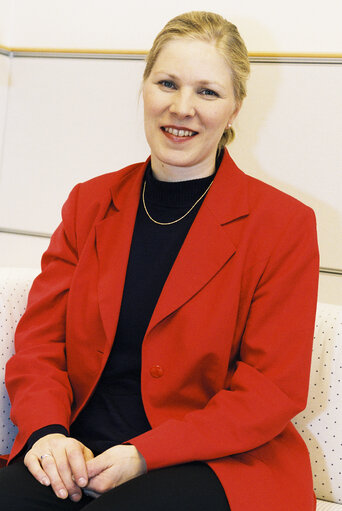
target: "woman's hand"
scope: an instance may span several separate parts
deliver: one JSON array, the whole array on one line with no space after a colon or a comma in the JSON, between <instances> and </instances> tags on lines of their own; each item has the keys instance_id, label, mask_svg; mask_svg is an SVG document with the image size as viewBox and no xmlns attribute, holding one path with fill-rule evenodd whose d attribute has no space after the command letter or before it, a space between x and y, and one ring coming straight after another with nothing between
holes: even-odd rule
<instances>
[{"instance_id":1,"label":"woman's hand","mask_svg":"<svg viewBox=\"0 0 342 511\"><path fill-rule=\"evenodd\" d=\"M76 502L80 500L82 496L82 492L81 488L86 486L88 482L88 476L86 462L94 457L93 453L79 441L57 433L55 434L49 434L39 439L26 454L24 459L24 463L33 476L42 484L46 486L51 486L57 497L64 499L70 496L70 499Z\"/></svg>"},{"instance_id":2,"label":"woman's hand","mask_svg":"<svg viewBox=\"0 0 342 511\"><path fill-rule=\"evenodd\" d=\"M146 472L146 464L144 459L134 445L116 445L91 460L87 461L87 466L89 481L84 493L95 494L102 494L117 486Z\"/></svg>"}]
</instances>

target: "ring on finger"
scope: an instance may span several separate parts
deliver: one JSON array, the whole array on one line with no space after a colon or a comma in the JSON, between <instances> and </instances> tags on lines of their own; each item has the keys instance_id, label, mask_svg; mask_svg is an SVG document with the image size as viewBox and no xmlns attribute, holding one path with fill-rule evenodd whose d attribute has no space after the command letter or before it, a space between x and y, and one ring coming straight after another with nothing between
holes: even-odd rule
<instances>
[{"instance_id":1,"label":"ring on finger","mask_svg":"<svg viewBox=\"0 0 342 511\"><path fill-rule=\"evenodd\" d=\"M51 456L52 458L52 454L50 453L46 453L40 456L41 461L42 460L47 457Z\"/></svg>"}]
</instances>

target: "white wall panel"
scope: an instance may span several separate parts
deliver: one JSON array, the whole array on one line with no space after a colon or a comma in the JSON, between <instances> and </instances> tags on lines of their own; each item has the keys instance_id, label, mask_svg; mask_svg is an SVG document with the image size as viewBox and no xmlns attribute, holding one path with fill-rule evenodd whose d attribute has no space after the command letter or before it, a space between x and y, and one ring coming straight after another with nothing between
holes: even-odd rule
<instances>
[{"instance_id":1,"label":"white wall panel","mask_svg":"<svg viewBox=\"0 0 342 511\"><path fill-rule=\"evenodd\" d=\"M49 239L11 234L1 233L0 231L0 266L13 267L21 267L40 268L40 264L42 253L48 248Z\"/></svg>"},{"instance_id":2,"label":"white wall panel","mask_svg":"<svg viewBox=\"0 0 342 511\"><path fill-rule=\"evenodd\" d=\"M7 102L8 90L10 71L10 59L4 55L0 55L0 187L1 185L1 166L3 155L3 151L5 135L5 129L7 114L6 116L7 108ZM0 222L1 225L1 219Z\"/></svg>"},{"instance_id":3,"label":"white wall panel","mask_svg":"<svg viewBox=\"0 0 342 511\"><path fill-rule=\"evenodd\" d=\"M8 116L5 148L0 186L0 224L4 227L25 229L42 232L51 232L60 220L60 208L73 185L102 173L118 169L126 165L147 158L148 151L143 132L141 114L142 105L139 101L139 91L143 62L128 61L50 59L14 59L9 94Z\"/></svg>"},{"instance_id":4,"label":"white wall panel","mask_svg":"<svg viewBox=\"0 0 342 511\"><path fill-rule=\"evenodd\" d=\"M321 255L321 265L327 267L342 268L342 132L341 128L342 112L342 65L292 64L254 64L248 90L248 96L236 122L238 135L231 148L231 153L245 170L256 177L279 188L309 205L316 211Z\"/></svg>"},{"instance_id":5,"label":"white wall panel","mask_svg":"<svg viewBox=\"0 0 342 511\"><path fill-rule=\"evenodd\" d=\"M322 273L320 276L319 280L318 301L325 303L337 304L342 305L342 276Z\"/></svg>"},{"instance_id":6,"label":"white wall panel","mask_svg":"<svg viewBox=\"0 0 342 511\"><path fill-rule=\"evenodd\" d=\"M143 65L142 61L87 60L18 58L13 61L9 100L6 139L0 183L0 226L42 232L51 232L59 222L61 205L74 183L146 158L149 150L144 138L141 110L142 99L138 105L138 93ZM314 208L318 219L322 266L341 268L342 254L342 207L340 199L342 187L342 133L340 127L342 115L342 65L274 64L254 64L249 87L249 94L237 124L237 138L231 149L232 154L242 169L298 198Z\"/></svg>"},{"instance_id":7,"label":"white wall panel","mask_svg":"<svg viewBox=\"0 0 342 511\"><path fill-rule=\"evenodd\" d=\"M342 13L342 0L288 0L284 2L270 2L270 0L241 0L212 0L209 5L206 0L174 0L170 2L130 0L119 2L108 0L12 0L14 11L14 22L9 41L11 46L30 47L123 49L148 49L154 37L168 19L183 12L191 10L210 10L218 12L237 24L247 43L249 51L278 52L342 52L342 34L340 28Z\"/></svg>"}]
</instances>

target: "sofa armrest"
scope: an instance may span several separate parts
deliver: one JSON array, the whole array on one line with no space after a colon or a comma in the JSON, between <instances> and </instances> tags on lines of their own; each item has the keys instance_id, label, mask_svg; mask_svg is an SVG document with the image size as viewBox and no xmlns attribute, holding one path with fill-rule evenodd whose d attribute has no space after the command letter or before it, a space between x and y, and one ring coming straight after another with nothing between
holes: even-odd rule
<instances>
[{"instance_id":1,"label":"sofa armrest","mask_svg":"<svg viewBox=\"0 0 342 511\"><path fill-rule=\"evenodd\" d=\"M28 292L35 277L39 272L39 269L23 268L10 268L0 267L0 400L1 404L0 423L0 454L4 454L9 453L16 435L17 429L11 421L9 417L10 413L10 404L4 380L5 378L5 368L7 360L11 357L14 352L14 334L17 324L23 313L26 307Z\"/></svg>"}]
</instances>

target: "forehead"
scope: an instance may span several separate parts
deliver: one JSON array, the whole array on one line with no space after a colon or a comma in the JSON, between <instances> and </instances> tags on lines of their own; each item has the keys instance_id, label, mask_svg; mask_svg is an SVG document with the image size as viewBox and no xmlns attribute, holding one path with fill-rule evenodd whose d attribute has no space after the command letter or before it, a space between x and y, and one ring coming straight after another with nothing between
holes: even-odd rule
<instances>
[{"instance_id":1,"label":"forehead","mask_svg":"<svg viewBox=\"0 0 342 511\"><path fill-rule=\"evenodd\" d=\"M160 52L152 69L152 73L169 73L200 80L220 79L221 82L231 81L231 73L230 68L226 60L216 46L214 42L208 42L200 40L184 39L173 39L166 43Z\"/></svg>"}]
</instances>

